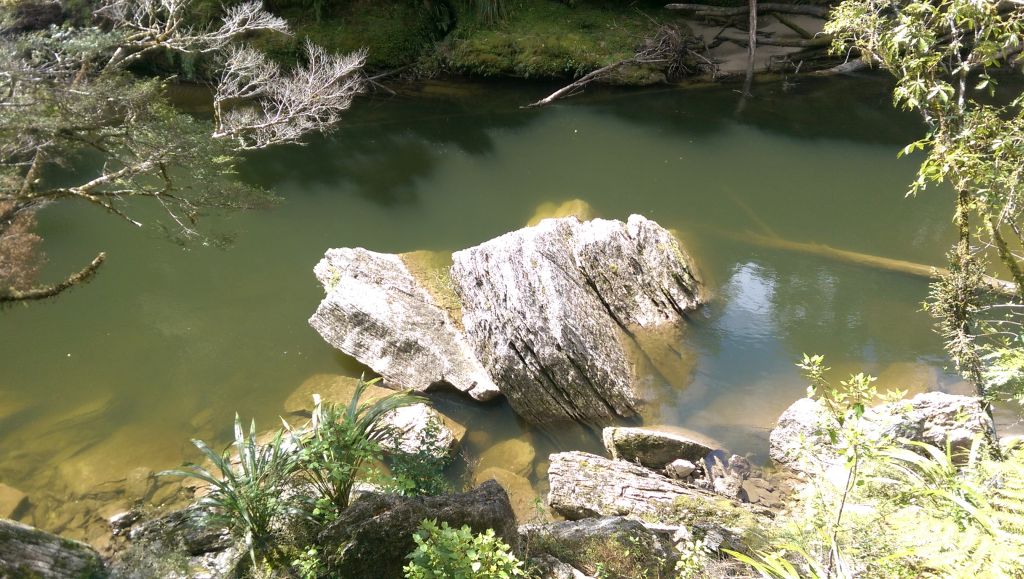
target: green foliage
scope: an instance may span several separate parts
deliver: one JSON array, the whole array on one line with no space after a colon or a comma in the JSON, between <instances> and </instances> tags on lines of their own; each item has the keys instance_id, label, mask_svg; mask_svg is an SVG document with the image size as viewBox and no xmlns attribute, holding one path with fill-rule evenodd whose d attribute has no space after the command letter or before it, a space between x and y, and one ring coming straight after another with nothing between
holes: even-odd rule
<instances>
[{"instance_id":1,"label":"green foliage","mask_svg":"<svg viewBox=\"0 0 1024 579\"><path fill-rule=\"evenodd\" d=\"M451 528L446 521L439 526L436 521L423 520L413 538L418 547L406 557L411 561L403 568L406 579L503 579L527 576L524 563L513 554L510 547L495 535L492 528L483 533L474 534L469 526L465 525L458 529Z\"/></svg>"},{"instance_id":2,"label":"green foliage","mask_svg":"<svg viewBox=\"0 0 1024 579\"><path fill-rule=\"evenodd\" d=\"M445 470L452 460L441 436L441 423L432 420L428 422L417 450L415 453L395 452L389 458L391 475L385 488L403 495L440 495L452 490L451 485L445 475Z\"/></svg>"},{"instance_id":3,"label":"green foliage","mask_svg":"<svg viewBox=\"0 0 1024 579\"><path fill-rule=\"evenodd\" d=\"M300 514L299 505L285 497L283 493L296 465L295 454L286 450L283 431L278 430L269 444L263 446L257 442L255 422L251 422L248 436L244 432L237 413L234 423L234 438L233 451L215 452L199 439L191 441L220 473L216 476L206 467L195 464L187 464L187 470L170 470L159 474L196 478L210 485L210 492L199 501L199 505L208 510L210 522L226 526L236 537L242 538L255 565L258 555L263 556L275 549L273 523L286 516Z\"/></svg>"},{"instance_id":4,"label":"green foliage","mask_svg":"<svg viewBox=\"0 0 1024 579\"><path fill-rule=\"evenodd\" d=\"M300 438L300 449L298 453L298 466L300 474L317 492L315 516L330 520L348 506L352 488L358 476L367 464L381 459L380 442L394 438L398 434L382 420L386 414L398 408L424 401L420 397L400 392L383 397L368 403L360 402L366 388L380 379L367 382L360 380L348 404L325 403L316 396L309 435Z\"/></svg>"},{"instance_id":5,"label":"green foliage","mask_svg":"<svg viewBox=\"0 0 1024 579\"><path fill-rule=\"evenodd\" d=\"M918 442L863 435L862 412L857 406L878 396L869 377L853 377L845 382L853 391L832 394L824 378L826 369L820 356L806 357L800 365L806 369L815 393L826 392L824 406L830 409L833 451L846 459L832 471L811 477L790 506L767 531L769 546L731 555L765 577L951 577L1018 577L1024 575L1024 452L1014 448L1002 459L996 458L978 441L963 455ZM823 449L807 450L820 456Z\"/></svg>"},{"instance_id":6,"label":"green foliage","mask_svg":"<svg viewBox=\"0 0 1024 579\"><path fill-rule=\"evenodd\" d=\"M326 566L320 558L318 549L315 547L309 547L301 551L296 559L292 561L292 566L297 572L298 576L302 579L317 579L326 573Z\"/></svg>"},{"instance_id":7,"label":"green foliage","mask_svg":"<svg viewBox=\"0 0 1024 579\"><path fill-rule=\"evenodd\" d=\"M921 113L929 131L922 139L905 147L903 154L922 150L925 156L908 194L916 196L932 184L949 183L956 194L954 220L959 238L950 254L950 273L933 286L928 309L936 316L950 356L964 375L974 383L986 402L998 397L1021 398L1024 388L1020 364L1022 306L1019 299L1024 296L1024 266L1015 250L1024 239L1024 228L1020 228L1022 179L1024 172L1024 95L1018 87L997 95L998 69L1018 65L1021 39L1024 35L1024 9L1018 4L987 0L847 0L834 9L825 31L833 35L837 52L858 49L864 58L887 69L897 81L893 94L894 105ZM996 262L1016 285L1012 299L994 299L986 273L989 261Z\"/></svg>"}]
</instances>

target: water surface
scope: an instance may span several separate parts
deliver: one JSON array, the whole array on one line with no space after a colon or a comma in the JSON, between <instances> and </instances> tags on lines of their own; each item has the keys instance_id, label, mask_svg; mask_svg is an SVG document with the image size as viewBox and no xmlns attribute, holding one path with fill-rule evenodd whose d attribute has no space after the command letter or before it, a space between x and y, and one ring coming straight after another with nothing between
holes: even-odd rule
<instances>
[{"instance_id":1,"label":"water surface","mask_svg":"<svg viewBox=\"0 0 1024 579\"><path fill-rule=\"evenodd\" d=\"M224 441L235 411L271 428L287 395L313 373L359 374L363 369L324 343L306 322L322 295L311 269L327 247L358 246L385 252L462 249L524 225L540 204L580 198L608 219L640 213L679 231L715 296L691 321L685 344L694 354L693 374L661 387L646 413L649 421L686 427L716 438L733 451L764 459L768 425L806 388L794 364L803 352L823 353L840 372L866 370L882 375L884 384L957 390L959 379L946 371L941 344L919 306L928 291L924 280L765 247L743 239L746 231L940 266L950 238L950 197L940 190L915 199L903 198L916 164L895 154L922 131L914 117L892 111L884 83L862 79L762 86L739 118L735 114L737 95L730 86L697 90L595 91L541 110L522 110L547 87L490 85L435 85L423 94L359 100L337 133L304 146L278 148L253 155L243 166L242 177L283 197L281 206L209 221L235 238L229 249L175 246L155 231L135 228L91 207L63 204L40 214L53 277L78 268L102 249L109 258L94 282L49 302L0 313L0 480L28 492L35 507L25 519L47 528L88 537L89 513L124 508L123 482L129 474L167 468L191 457L190 436ZM452 399L444 404L473 430L489 431L492 441L521 434L522 428L502 403L479 406ZM535 435L542 454L552 449L551 441ZM561 443L592 447L594 442L572 439Z\"/></svg>"}]
</instances>

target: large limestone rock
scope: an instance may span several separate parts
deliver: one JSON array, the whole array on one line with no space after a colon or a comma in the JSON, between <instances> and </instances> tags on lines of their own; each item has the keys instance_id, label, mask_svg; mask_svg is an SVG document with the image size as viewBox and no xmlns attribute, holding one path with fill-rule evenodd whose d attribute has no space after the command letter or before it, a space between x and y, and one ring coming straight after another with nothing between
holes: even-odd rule
<instances>
[{"instance_id":1,"label":"large limestone rock","mask_svg":"<svg viewBox=\"0 0 1024 579\"><path fill-rule=\"evenodd\" d=\"M63 538L17 522L0 518L0 577L37 577L43 579L62 579L71 577L85 579L95 579L107 577L107 572L98 553L86 544Z\"/></svg>"},{"instance_id":2,"label":"large limestone rock","mask_svg":"<svg viewBox=\"0 0 1024 579\"><path fill-rule=\"evenodd\" d=\"M129 542L112 561L113 576L128 579L147 579L151 577L174 579L225 579L236 576L248 553L244 543L233 538L226 528L209 522L200 507L193 505L183 509L171 512L157 518L136 522L127 522L126 527L119 530L119 534L126 534Z\"/></svg>"},{"instance_id":3,"label":"large limestone rock","mask_svg":"<svg viewBox=\"0 0 1024 579\"><path fill-rule=\"evenodd\" d=\"M412 274L399 256L372 252L361 248L329 249L314 271L327 293L309 323L330 344L380 373L389 384L404 389L423 390L440 383L449 384L479 400L487 400L498 394L497 388L448 314Z\"/></svg>"},{"instance_id":4,"label":"large limestone rock","mask_svg":"<svg viewBox=\"0 0 1024 579\"><path fill-rule=\"evenodd\" d=\"M701 287L691 263L669 231L636 214L625 223L598 219L582 222L575 218L550 219L453 254L452 278L463 305L462 324L479 357L518 414L533 423L572 420L600 423L637 414L638 380L627 349L635 334L682 322L682 315L702 302Z\"/></svg>"},{"instance_id":5,"label":"large limestone rock","mask_svg":"<svg viewBox=\"0 0 1024 579\"><path fill-rule=\"evenodd\" d=\"M646 428L616 427L605 427L602 432L602 438L606 449L613 459L620 459L636 463L649 468L661 470L674 461L680 459L697 463L714 450L712 443L697 440L693 437L669 431Z\"/></svg>"},{"instance_id":6,"label":"large limestone rock","mask_svg":"<svg viewBox=\"0 0 1024 579\"><path fill-rule=\"evenodd\" d=\"M516 549L518 545L516 519L505 491L495 482L489 481L466 493L429 497L409 497L370 493L361 496L340 514L339 518L320 534L319 541L332 554L334 569L339 577L371 577L385 579L402 577L402 566L407 563L406 555L414 549L413 535L423 519L436 519L438 523L445 522L457 528L467 524L477 533L493 528L496 535Z\"/></svg>"},{"instance_id":7,"label":"large limestone rock","mask_svg":"<svg viewBox=\"0 0 1024 579\"><path fill-rule=\"evenodd\" d=\"M970 448L975 438L980 437L990 444L995 444L993 422L975 397L930 392L918 395L909 400L884 404L868 410L863 416L868 425L868 435L877 439L886 438L894 440L900 438L923 442L942 448L949 442L955 454ZM814 473L825 471L839 462L828 441L827 429L835 426L835 422L820 402L809 398L803 398L793 403L780 417L769 437L771 459L797 472Z\"/></svg>"},{"instance_id":8,"label":"large limestone rock","mask_svg":"<svg viewBox=\"0 0 1024 579\"><path fill-rule=\"evenodd\" d=\"M629 462L608 459L579 451L551 454L551 465L548 473L550 486L548 501L550 508L569 519L579 519L598 516L657 516L681 497L696 497L717 500L715 495L686 485Z\"/></svg>"},{"instance_id":9,"label":"large limestone rock","mask_svg":"<svg viewBox=\"0 0 1024 579\"><path fill-rule=\"evenodd\" d=\"M598 575L602 570L609 577L672 577L677 553L673 544L674 532L649 527L639 521L620 517L585 518L579 521L565 521L539 525L523 525L519 529L521 543L528 544L532 556L547 555L588 575Z\"/></svg>"},{"instance_id":10,"label":"large limestone rock","mask_svg":"<svg viewBox=\"0 0 1024 579\"><path fill-rule=\"evenodd\" d=\"M482 401L495 395L499 388L519 415L533 424L572 420L604 425L618 417L636 417L641 378L651 369L674 380L689 375L689 356L677 347L685 314L703 302L703 291L692 264L671 232L636 214L626 222L598 219L582 222L576 217L549 219L451 255L451 267L435 267L439 260L423 253L391 255L350 248L329 250L314 271L328 293L309 322L329 343L379 372L390 386L421 391L439 383L448 383Z\"/></svg>"}]
</instances>

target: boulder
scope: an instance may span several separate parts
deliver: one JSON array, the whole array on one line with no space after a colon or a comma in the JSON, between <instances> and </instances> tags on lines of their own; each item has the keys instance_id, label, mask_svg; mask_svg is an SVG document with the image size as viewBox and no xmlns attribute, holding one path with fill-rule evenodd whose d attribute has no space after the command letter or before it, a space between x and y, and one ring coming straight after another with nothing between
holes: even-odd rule
<instances>
[{"instance_id":1,"label":"boulder","mask_svg":"<svg viewBox=\"0 0 1024 579\"><path fill-rule=\"evenodd\" d=\"M666 473L670 478L677 479L684 479L692 474L696 471L696 465L690 461L682 459L677 459L666 465L665 469Z\"/></svg>"},{"instance_id":2,"label":"boulder","mask_svg":"<svg viewBox=\"0 0 1024 579\"><path fill-rule=\"evenodd\" d=\"M127 534L130 543L126 549L121 550L112 562L113 575L130 579L154 577L164 577L173 579L198 578L226 578L235 576L248 552L243 543L233 538L226 528L210 523L200 507L193 505L156 518L128 525Z\"/></svg>"},{"instance_id":3,"label":"boulder","mask_svg":"<svg viewBox=\"0 0 1024 579\"><path fill-rule=\"evenodd\" d=\"M598 423L637 415L638 381L628 349L634 333L680 323L683 315L703 302L703 293L691 262L669 231L636 214L626 222L597 219L581 223L576 217L543 220L536 224L453 254L451 277L463 305L462 322L478 356L517 413L532 424L569 420Z\"/></svg>"},{"instance_id":4,"label":"boulder","mask_svg":"<svg viewBox=\"0 0 1024 579\"><path fill-rule=\"evenodd\" d=\"M658 470L662 470L669 464L678 459L694 462L699 462L714 449L708 444L680 434L666 431L643 428L617 427L607 427L602 430L602 438L606 449L613 459L619 459L638 463L646 467Z\"/></svg>"},{"instance_id":5,"label":"boulder","mask_svg":"<svg viewBox=\"0 0 1024 579\"><path fill-rule=\"evenodd\" d=\"M438 384L448 384L479 400L486 400L498 395L498 389L451 318L397 255L376 253L360 248L329 249L314 271L327 294L308 323L330 344L377 371L388 384L401 388L422 391Z\"/></svg>"},{"instance_id":6,"label":"boulder","mask_svg":"<svg viewBox=\"0 0 1024 579\"><path fill-rule=\"evenodd\" d=\"M451 454L460 444L466 433L465 427L442 415L433 408L423 403L399 408L385 414L381 419L401 434L397 439L381 441L381 447L387 452L399 452L409 454L416 454L423 452L439 457Z\"/></svg>"},{"instance_id":7,"label":"boulder","mask_svg":"<svg viewBox=\"0 0 1024 579\"><path fill-rule=\"evenodd\" d=\"M552 454L550 458L548 503L554 511L569 519L578 519L600 516L657 516L665 509L671 507L679 497L694 497L718 500L715 495L689 486L632 463L610 459L578 451Z\"/></svg>"},{"instance_id":8,"label":"boulder","mask_svg":"<svg viewBox=\"0 0 1024 579\"><path fill-rule=\"evenodd\" d=\"M589 576L569 565L547 554L541 554L530 557L527 564L533 571L535 576L541 579L589 579Z\"/></svg>"},{"instance_id":9,"label":"boulder","mask_svg":"<svg viewBox=\"0 0 1024 579\"><path fill-rule=\"evenodd\" d=\"M457 528L467 524L476 534L492 528L498 537L517 550L518 540L515 516L507 495L498 482L488 481L469 492L431 497L406 497L395 495L369 493L361 496L319 535L319 542L330 553L335 553L332 567L340 577L372 577L385 579L402 577L402 568L407 562L406 555L416 548L412 536L424 519L436 519L438 523L445 522Z\"/></svg>"},{"instance_id":10,"label":"boulder","mask_svg":"<svg viewBox=\"0 0 1024 579\"><path fill-rule=\"evenodd\" d=\"M62 579L71 577L87 579L101 578L109 576L98 553L89 545L60 537L21 523L5 519L0 519L0 577L30 577Z\"/></svg>"},{"instance_id":11,"label":"boulder","mask_svg":"<svg viewBox=\"0 0 1024 579\"><path fill-rule=\"evenodd\" d=\"M970 448L977 436L989 444L996 444L992 419L985 412L977 398L929 391L907 400L880 405L865 411L864 418L868 435L878 439L905 439L927 443L942 448L949 442L955 455ZM841 461L828 442L827 429L835 426L835 421L820 402L809 398L803 398L793 403L780 417L776 426L769 435L770 455L774 461L797 472L810 474L827 470Z\"/></svg>"},{"instance_id":12,"label":"boulder","mask_svg":"<svg viewBox=\"0 0 1024 579\"><path fill-rule=\"evenodd\" d=\"M17 519L24 515L29 506L28 496L20 490L0 482L0 518L7 519Z\"/></svg>"},{"instance_id":13,"label":"boulder","mask_svg":"<svg viewBox=\"0 0 1024 579\"><path fill-rule=\"evenodd\" d=\"M518 521L529 521L535 519L539 516L538 509L538 495L527 478L504 469L492 467L477 472L474 477L474 484L478 485L490 480L497 482L507 493L513 510Z\"/></svg>"},{"instance_id":14,"label":"boulder","mask_svg":"<svg viewBox=\"0 0 1024 579\"><path fill-rule=\"evenodd\" d=\"M636 520L620 517L602 517L535 525L523 525L519 529L521 543L529 545L530 554L547 555L588 575L597 575L603 570L604 576L617 577L672 577L676 558L673 540L673 532L669 530L653 529Z\"/></svg>"},{"instance_id":15,"label":"boulder","mask_svg":"<svg viewBox=\"0 0 1024 579\"><path fill-rule=\"evenodd\" d=\"M492 446L482 453L476 467L479 472L492 468L501 468L523 477L529 477L533 470L536 451L530 442L521 438L515 438L506 440Z\"/></svg>"}]
</instances>

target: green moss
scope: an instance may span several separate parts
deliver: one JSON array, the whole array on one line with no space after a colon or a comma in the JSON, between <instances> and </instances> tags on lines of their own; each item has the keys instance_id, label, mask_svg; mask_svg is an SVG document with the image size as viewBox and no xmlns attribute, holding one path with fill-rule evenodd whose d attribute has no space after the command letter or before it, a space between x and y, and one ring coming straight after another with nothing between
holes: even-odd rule
<instances>
[{"instance_id":1,"label":"green moss","mask_svg":"<svg viewBox=\"0 0 1024 579\"><path fill-rule=\"evenodd\" d=\"M656 26L653 20L629 3L580 2L573 6L550 0L523 0L516 3L508 20L493 27L485 27L472 23L464 23L440 46L439 53L444 67L453 72L481 76L511 76L525 78L561 78L579 75L633 56L637 46ZM662 81L665 77L654 68L637 66L621 70L615 80L621 84L648 84ZM649 9L664 23L675 22L682 17L665 11L660 6Z\"/></svg>"},{"instance_id":2,"label":"green moss","mask_svg":"<svg viewBox=\"0 0 1024 579\"><path fill-rule=\"evenodd\" d=\"M672 562L666 560L662 557L654 540L649 537L637 537L625 532L618 532L603 536L595 536L583 541L565 542L549 535L540 535L534 538L528 548L530 553L546 553L577 568L587 574L606 577L645 578L663 577L671 567Z\"/></svg>"}]
</instances>

